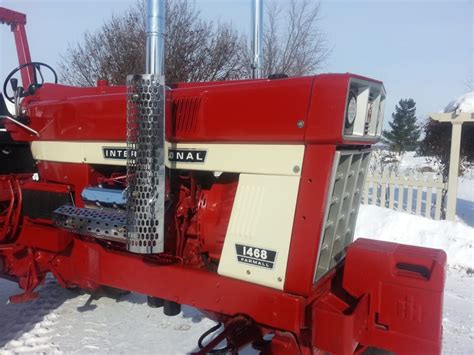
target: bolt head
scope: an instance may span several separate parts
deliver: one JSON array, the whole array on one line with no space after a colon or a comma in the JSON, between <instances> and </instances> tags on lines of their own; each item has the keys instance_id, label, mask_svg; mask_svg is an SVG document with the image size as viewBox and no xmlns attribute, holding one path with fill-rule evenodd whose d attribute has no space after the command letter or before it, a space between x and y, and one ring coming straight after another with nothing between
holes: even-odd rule
<instances>
[{"instance_id":1,"label":"bolt head","mask_svg":"<svg viewBox=\"0 0 474 355\"><path fill-rule=\"evenodd\" d=\"M297 123L297 127L300 129L304 128L305 123L304 120L298 120Z\"/></svg>"},{"instance_id":2,"label":"bolt head","mask_svg":"<svg viewBox=\"0 0 474 355\"><path fill-rule=\"evenodd\" d=\"M300 171L300 167L298 166L294 166L293 169L294 174L295 173L299 173Z\"/></svg>"},{"instance_id":3,"label":"bolt head","mask_svg":"<svg viewBox=\"0 0 474 355\"><path fill-rule=\"evenodd\" d=\"M135 93L132 95L132 99L135 101L139 101L140 97L141 96L137 93Z\"/></svg>"}]
</instances>

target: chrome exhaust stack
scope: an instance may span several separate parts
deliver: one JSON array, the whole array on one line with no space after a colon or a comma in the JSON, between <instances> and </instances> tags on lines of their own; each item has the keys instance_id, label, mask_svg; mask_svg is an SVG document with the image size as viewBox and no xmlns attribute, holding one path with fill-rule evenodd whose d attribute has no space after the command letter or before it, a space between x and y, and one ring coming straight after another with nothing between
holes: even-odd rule
<instances>
[{"instance_id":1,"label":"chrome exhaust stack","mask_svg":"<svg viewBox=\"0 0 474 355\"><path fill-rule=\"evenodd\" d=\"M146 31L146 74L136 75L128 75L127 80L127 180L128 184L127 203L127 225L126 229L127 249L131 252L143 254L161 253L164 249L165 173L164 157L165 95L164 58L165 15L165 0L148 0L148 7Z\"/></svg>"},{"instance_id":2,"label":"chrome exhaust stack","mask_svg":"<svg viewBox=\"0 0 474 355\"><path fill-rule=\"evenodd\" d=\"M252 7L252 51L253 55L252 70L252 77L255 79L259 79L263 77L263 69L264 65L263 61L263 0L253 0Z\"/></svg>"},{"instance_id":3,"label":"chrome exhaust stack","mask_svg":"<svg viewBox=\"0 0 474 355\"><path fill-rule=\"evenodd\" d=\"M148 2L146 28L146 68L145 72L148 74L155 74L164 76L165 72L164 60L165 56L164 49L166 21L166 9L164 0L149 0Z\"/></svg>"}]
</instances>

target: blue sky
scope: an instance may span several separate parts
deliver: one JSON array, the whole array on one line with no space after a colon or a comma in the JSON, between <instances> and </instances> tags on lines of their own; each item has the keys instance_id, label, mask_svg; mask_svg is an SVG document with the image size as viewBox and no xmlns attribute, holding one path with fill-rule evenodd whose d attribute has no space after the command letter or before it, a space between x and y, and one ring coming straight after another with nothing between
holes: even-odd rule
<instances>
[{"instance_id":1,"label":"blue sky","mask_svg":"<svg viewBox=\"0 0 474 355\"><path fill-rule=\"evenodd\" d=\"M386 123L399 99L411 97L417 102L418 115L421 120L430 112L439 111L451 100L467 91L467 81L474 71L474 0L390 1L322 0L320 29L326 34L332 52L322 72L351 72L375 78L384 81L387 90ZM135 0L84 0L80 1L60 0L0 0L0 6L26 13L28 17L27 29L33 60L46 62L56 67L69 44L80 41L86 29L92 31L97 28L114 13L119 13L135 2ZM195 0L196 5L205 17L217 21L231 21L239 30L248 31L250 24L250 0ZM6 74L17 65L12 36L7 27L3 25L0 29L0 77L2 82ZM287 0L281 0L283 5Z\"/></svg>"}]
</instances>

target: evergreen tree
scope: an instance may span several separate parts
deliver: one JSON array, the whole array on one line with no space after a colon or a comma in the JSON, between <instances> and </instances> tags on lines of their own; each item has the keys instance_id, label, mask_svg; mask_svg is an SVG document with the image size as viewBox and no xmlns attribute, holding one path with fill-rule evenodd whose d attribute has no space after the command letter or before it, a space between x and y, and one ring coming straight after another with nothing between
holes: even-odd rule
<instances>
[{"instance_id":1,"label":"evergreen tree","mask_svg":"<svg viewBox=\"0 0 474 355\"><path fill-rule=\"evenodd\" d=\"M401 99L395 108L395 112L392 115L392 121L389 123L390 127L390 131L384 131L383 135L385 140L390 146L392 150L398 153L414 150L417 148L421 130L416 123L416 104L414 100L410 98L411 99Z\"/></svg>"}]
</instances>

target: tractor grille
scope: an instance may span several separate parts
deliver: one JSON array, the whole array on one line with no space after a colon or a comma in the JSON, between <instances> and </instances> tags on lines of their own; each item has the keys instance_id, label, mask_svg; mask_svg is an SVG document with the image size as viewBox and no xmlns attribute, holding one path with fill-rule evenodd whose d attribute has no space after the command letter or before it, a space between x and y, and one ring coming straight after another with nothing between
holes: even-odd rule
<instances>
[{"instance_id":1,"label":"tractor grille","mask_svg":"<svg viewBox=\"0 0 474 355\"><path fill-rule=\"evenodd\" d=\"M321 234L319 252L315 274L314 282L318 281L321 277L339 263L343 258L345 254L345 247L349 245L353 240L355 227L360 201L360 197L370 157L370 150L363 151L337 151L335 155L331 183L328 195L328 201L325 214L325 222Z\"/></svg>"},{"instance_id":2,"label":"tractor grille","mask_svg":"<svg viewBox=\"0 0 474 355\"><path fill-rule=\"evenodd\" d=\"M127 246L129 251L144 254L163 252L165 175L164 156L164 121L165 89L162 82L162 77L150 74L128 76L127 81L127 170L128 193L127 200Z\"/></svg>"}]
</instances>

